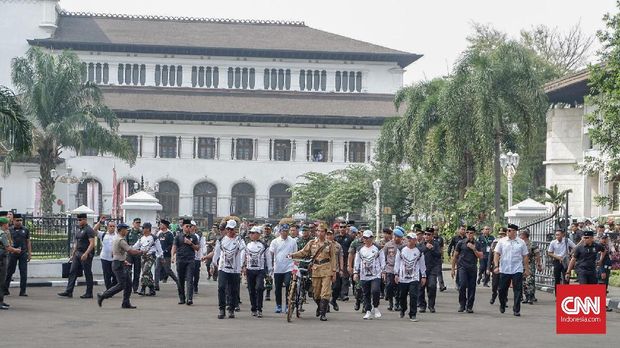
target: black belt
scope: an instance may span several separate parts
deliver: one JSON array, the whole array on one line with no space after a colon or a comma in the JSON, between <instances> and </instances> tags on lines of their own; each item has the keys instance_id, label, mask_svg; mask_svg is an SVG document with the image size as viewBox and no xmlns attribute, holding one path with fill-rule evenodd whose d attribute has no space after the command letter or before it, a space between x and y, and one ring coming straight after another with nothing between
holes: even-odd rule
<instances>
[{"instance_id":1,"label":"black belt","mask_svg":"<svg viewBox=\"0 0 620 348\"><path fill-rule=\"evenodd\" d=\"M329 260L331 259L322 259L324 260L316 261L315 259L314 264L315 264L319 265L324 264L331 261Z\"/></svg>"}]
</instances>

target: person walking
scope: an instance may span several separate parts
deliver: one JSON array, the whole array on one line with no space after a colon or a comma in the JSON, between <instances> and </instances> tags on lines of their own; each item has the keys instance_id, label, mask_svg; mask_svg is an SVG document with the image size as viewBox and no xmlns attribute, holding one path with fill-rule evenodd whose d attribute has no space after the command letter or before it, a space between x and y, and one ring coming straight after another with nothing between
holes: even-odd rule
<instances>
[{"instance_id":1,"label":"person walking","mask_svg":"<svg viewBox=\"0 0 620 348\"><path fill-rule=\"evenodd\" d=\"M494 272L499 274L499 290L500 312L504 313L507 306L507 296L510 284L512 284L514 298L513 309L514 316L520 316L520 308L522 297L523 276L527 277L529 275L528 258L528 248L524 241L517 237L518 226L513 224L509 224L507 230L507 237L499 241L494 250L494 263L495 265Z\"/></svg>"},{"instance_id":2,"label":"person walking","mask_svg":"<svg viewBox=\"0 0 620 348\"><path fill-rule=\"evenodd\" d=\"M171 262L176 264L178 280L177 285L179 300L178 304L186 304L190 307L193 303L193 282L192 284L195 253L200 248L198 238L194 235L190 233L191 224L191 220L183 218L182 233L177 233L174 239L171 254Z\"/></svg>"},{"instance_id":3,"label":"person walking","mask_svg":"<svg viewBox=\"0 0 620 348\"><path fill-rule=\"evenodd\" d=\"M599 243L594 241L594 231L583 231L581 243L577 245L570 261L566 274L566 278L569 278L572 270L575 269L577 273L577 279L579 284L598 284L597 273L597 267L602 266L606 253L606 248Z\"/></svg>"},{"instance_id":4,"label":"person walking","mask_svg":"<svg viewBox=\"0 0 620 348\"><path fill-rule=\"evenodd\" d=\"M6 275L7 267L7 258L9 253L19 254L23 251L19 248L14 248L12 241L10 237L9 224L9 220L5 215L0 218L0 279L5 279ZM10 306L6 303L4 301L5 294L7 290L6 282L0 280L0 310L7 310Z\"/></svg>"},{"instance_id":5,"label":"person walking","mask_svg":"<svg viewBox=\"0 0 620 348\"><path fill-rule=\"evenodd\" d=\"M384 268L385 270L385 257L382 250L372 243L374 240L372 231L366 229L362 235L363 245L356 254L354 266L354 277L355 281L360 281L363 293L365 315L362 319L367 320L374 318L380 318L382 315L378 308L380 299L380 291L381 279L385 277Z\"/></svg>"},{"instance_id":6,"label":"person walking","mask_svg":"<svg viewBox=\"0 0 620 348\"><path fill-rule=\"evenodd\" d=\"M566 236L566 232L561 229L557 229L555 232L556 239L549 244L547 251L547 255L553 259L553 267L554 285L557 290L557 285L562 284L569 284L569 277L565 276L569 264L571 251L577 246L571 239Z\"/></svg>"},{"instance_id":7,"label":"person walking","mask_svg":"<svg viewBox=\"0 0 620 348\"><path fill-rule=\"evenodd\" d=\"M116 230L116 221L111 220L105 223L105 217L102 216L98 222L94 227L94 231L98 231L98 237L102 245L100 256L104 281L106 290L117 284L117 280L112 269L113 259L112 248L114 239L117 237ZM100 226L105 225L105 231L100 231Z\"/></svg>"},{"instance_id":8,"label":"person walking","mask_svg":"<svg viewBox=\"0 0 620 348\"><path fill-rule=\"evenodd\" d=\"M398 251L395 262L395 269L397 273L395 280L399 287L400 301L400 318L404 318L406 312L409 306L409 311L408 315L411 322L418 322L416 315L418 306L417 302L419 295L419 288L427 283L427 269L424 255L417 246L417 239L415 233L411 232L407 234L407 245ZM407 298L409 298L409 305L407 299Z\"/></svg>"},{"instance_id":9,"label":"person walking","mask_svg":"<svg viewBox=\"0 0 620 348\"><path fill-rule=\"evenodd\" d=\"M282 304L282 288L285 287L285 295L287 294L290 286L292 272L294 265L294 261L287 257L290 254L297 252L297 244L293 239L288 236L289 228L289 224L282 224L280 227L280 236L272 240L269 245L269 251L271 254L273 261L273 276L275 297L276 299L275 313L280 313L283 311ZM285 304L284 311L286 314L288 307L288 296L285 296ZM265 239L263 238L263 243L267 244Z\"/></svg>"},{"instance_id":10,"label":"person walking","mask_svg":"<svg viewBox=\"0 0 620 348\"><path fill-rule=\"evenodd\" d=\"M152 233L152 224L146 221L142 226L142 235L133 246L133 248L142 251L142 258L141 262L142 266L141 275L141 288L137 295L144 296L154 296L156 295L152 270L156 258L164 256L158 239ZM147 286L149 289L149 294L145 293Z\"/></svg>"},{"instance_id":11,"label":"person walking","mask_svg":"<svg viewBox=\"0 0 620 348\"><path fill-rule=\"evenodd\" d=\"M92 293L93 287L92 260L94 256L95 240L97 234L92 227L88 225L86 214L78 214L77 217L79 229L75 236L75 242L71 257L71 264L67 286L64 292L57 294L61 297L72 298L73 292L78 275L79 270L82 270L86 280L86 292L79 297L83 299L94 298Z\"/></svg>"},{"instance_id":12,"label":"person walking","mask_svg":"<svg viewBox=\"0 0 620 348\"><path fill-rule=\"evenodd\" d=\"M490 304L493 305L498 296L499 280L499 275L493 272L494 268L499 265L494 263L494 251L497 244L501 239L506 237L507 228L501 227L498 233L498 237L493 240L490 247L490 252L488 257L487 266L487 272L490 276L491 280L491 288L492 294Z\"/></svg>"},{"instance_id":13,"label":"person walking","mask_svg":"<svg viewBox=\"0 0 620 348\"><path fill-rule=\"evenodd\" d=\"M438 242L434 240L434 232L431 228L427 228L422 241L418 242L418 247L424 256L424 261L426 273L422 275L426 278L426 281L420 282L419 295L417 303L420 313L425 313L427 306L431 313L435 313L435 305L437 289L437 272L441 272L441 249ZM426 294L428 294L428 303L426 300Z\"/></svg>"},{"instance_id":14,"label":"person walking","mask_svg":"<svg viewBox=\"0 0 620 348\"><path fill-rule=\"evenodd\" d=\"M245 251L246 245L242 238L236 234L237 221L231 219L227 221L225 227L226 233L222 238L218 240L214 248L213 263L212 267L218 266L218 302L219 310L218 319L224 319L226 307L228 307L228 318L235 318L235 310L238 306L239 296L241 267L245 256Z\"/></svg>"},{"instance_id":15,"label":"person walking","mask_svg":"<svg viewBox=\"0 0 620 348\"><path fill-rule=\"evenodd\" d=\"M477 284L480 284L482 282L484 287L489 287L490 275L486 272L488 268L488 264L489 257L491 253L491 245L495 238L491 233L491 228L488 226L484 226L482 230L482 234L478 237L478 241L481 245L483 253L483 257L481 260L480 258Z\"/></svg>"},{"instance_id":16,"label":"person walking","mask_svg":"<svg viewBox=\"0 0 620 348\"><path fill-rule=\"evenodd\" d=\"M523 294L523 299L522 303L527 303L532 304L537 301L535 296L536 286L535 275L536 277L536 271L542 272L542 263L540 250L537 244L533 242L529 239L529 230L525 229L520 232L520 237L525 243L528 249L528 261L529 275L524 279Z\"/></svg>"},{"instance_id":17,"label":"person walking","mask_svg":"<svg viewBox=\"0 0 620 348\"><path fill-rule=\"evenodd\" d=\"M271 273L271 254L265 244L260 240L261 228L258 226L253 226L249 232L249 241L246 245L245 251L245 255L242 266L242 274L247 278L248 290L251 307L251 315L258 318L263 318L262 308L263 310L263 300L265 275Z\"/></svg>"},{"instance_id":18,"label":"person walking","mask_svg":"<svg viewBox=\"0 0 620 348\"><path fill-rule=\"evenodd\" d=\"M475 232L475 228L471 226L467 226L465 238L457 242L453 253L452 262L452 268L451 275L453 279L457 276L457 264L458 266L458 279L457 284L459 288L459 307L458 312L474 313L473 308L475 300L477 270L476 269L478 259L483 258L482 248L479 242L474 239Z\"/></svg>"}]
</instances>

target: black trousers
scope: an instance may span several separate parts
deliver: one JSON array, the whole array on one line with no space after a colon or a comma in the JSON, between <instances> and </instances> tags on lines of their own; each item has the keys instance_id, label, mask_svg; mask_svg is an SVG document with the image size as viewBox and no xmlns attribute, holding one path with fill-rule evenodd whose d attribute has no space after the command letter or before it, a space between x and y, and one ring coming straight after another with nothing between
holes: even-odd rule
<instances>
[{"instance_id":1,"label":"black trousers","mask_svg":"<svg viewBox=\"0 0 620 348\"><path fill-rule=\"evenodd\" d=\"M239 298L240 280L240 273L228 273L220 270L218 273L218 304L220 310L225 310L227 305L229 311L234 311L235 307L237 307Z\"/></svg>"},{"instance_id":2,"label":"black trousers","mask_svg":"<svg viewBox=\"0 0 620 348\"><path fill-rule=\"evenodd\" d=\"M264 281L265 279L265 270L247 270L246 275L247 279L249 296L251 305L251 311L262 311L263 305L263 296L265 285Z\"/></svg>"},{"instance_id":3,"label":"black trousers","mask_svg":"<svg viewBox=\"0 0 620 348\"><path fill-rule=\"evenodd\" d=\"M85 261L81 261L81 257L83 254L83 252L76 251L74 256L73 256L67 285L66 292L72 294L77 280L77 274L80 268L82 269L85 277L86 283L86 295L92 295L93 285L92 263L93 257L92 252Z\"/></svg>"},{"instance_id":4,"label":"black trousers","mask_svg":"<svg viewBox=\"0 0 620 348\"><path fill-rule=\"evenodd\" d=\"M343 279L340 273L338 271L336 274L336 281L332 283L332 296L331 303L335 303L339 297L342 297L342 292L341 294L343 283Z\"/></svg>"},{"instance_id":5,"label":"black trousers","mask_svg":"<svg viewBox=\"0 0 620 348\"><path fill-rule=\"evenodd\" d=\"M171 268L171 257L161 257L157 259L155 268L156 270L154 277L155 287L159 287L159 282L163 279L167 279L168 276L172 278L178 284L178 279Z\"/></svg>"},{"instance_id":6,"label":"black trousers","mask_svg":"<svg viewBox=\"0 0 620 348\"><path fill-rule=\"evenodd\" d=\"M554 259L553 262L553 270L554 282L554 286L556 286L560 284L568 284L565 277L566 271L566 270L563 265L562 262Z\"/></svg>"},{"instance_id":7,"label":"black trousers","mask_svg":"<svg viewBox=\"0 0 620 348\"><path fill-rule=\"evenodd\" d=\"M443 274L442 263L439 264L435 266L435 272L437 275L438 286L441 288L445 287L445 283L443 278Z\"/></svg>"},{"instance_id":8,"label":"black trousers","mask_svg":"<svg viewBox=\"0 0 620 348\"><path fill-rule=\"evenodd\" d=\"M397 285L395 281L395 274L393 273L387 273L386 275L385 296L385 300L388 301L394 299L397 304L400 300L399 293L400 286Z\"/></svg>"},{"instance_id":9,"label":"black trousers","mask_svg":"<svg viewBox=\"0 0 620 348\"><path fill-rule=\"evenodd\" d=\"M16 270L17 266L19 266L20 280L20 293L26 293L27 282L28 256L27 252L24 251L19 254L8 254L8 264L5 281L7 289L9 288L12 277Z\"/></svg>"},{"instance_id":10,"label":"black trousers","mask_svg":"<svg viewBox=\"0 0 620 348\"><path fill-rule=\"evenodd\" d=\"M400 307L401 312L406 312L408 306L407 302L407 298L409 298L409 316L416 316L417 312L418 303L417 302L419 295L419 281L415 281L408 283L402 283L398 284L400 296Z\"/></svg>"},{"instance_id":11,"label":"black trousers","mask_svg":"<svg viewBox=\"0 0 620 348\"><path fill-rule=\"evenodd\" d=\"M476 268L475 267L471 268L458 268L457 276L459 279L457 283L459 287L459 303L461 308L473 309L475 299L476 285Z\"/></svg>"},{"instance_id":12,"label":"black trousers","mask_svg":"<svg viewBox=\"0 0 620 348\"><path fill-rule=\"evenodd\" d=\"M284 286L286 290L284 294L288 294L289 289L291 280L291 272L287 272L285 273L274 273L273 277L274 283L274 289L276 301L276 305L281 306L282 304L282 287ZM287 295L285 301L288 306L288 299Z\"/></svg>"},{"instance_id":13,"label":"black trousers","mask_svg":"<svg viewBox=\"0 0 620 348\"><path fill-rule=\"evenodd\" d=\"M138 291L139 286L140 282L141 272L141 255L129 255L127 256L128 262L129 262L133 264L133 275L132 288L134 292Z\"/></svg>"},{"instance_id":14,"label":"black trousers","mask_svg":"<svg viewBox=\"0 0 620 348\"><path fill-rule=\"evenodd\" d=\"M370 311L374 307L378 307L380 298L381 286L381 278L378 278L370 280L362 280L360 281L363 293L364 307L365 311Z\"/></svg>"},{"instance_id":15,"label":"black trousers","mask_svg":"<svg viewBox=\"0 0 620 348\"><path fill-rule=\"evenodd\" d=\"M483 258L479 260L479 264L478 277L485 285L489 282L489 275L486 274L487 269L488 265L488 260L489 254L485 253L483 254Z\"/></svg>"},{"instance_id":16,"label":"black trousers","mask_svg":"<svg viewBox=\"0 0 620 348\"><path fill-rule=\"evenodd\" d=\"M512 283L514 300L513 303L513 311L517 313L520 312L520 308L522 299L523 277L523 273L519 272L514 274L506 274L500 273L499 278L499 296L500 306L507 307L507 297L510 284Z\"/></svg>"},{"instance_id":17,"label":"black trousers","mask_svg":"<svg viewBox=\"0 0 620 348\"><path fill-rule=\"evenodd\" d=\"M122 291L123 291L123 300L122 305L126 306L130 304L130 298L132 290L132 285L130 280L131 276L131 266L125 265L123 261L118 261L114 260L116 261L112 261L112 270L118 282L115 285L103 292L102 296L104 299L109 298Z\"/></svg>"},{"instance_id":18,"label":"black trousers","mask_svg":"<svg viewBox=\"0 0 620 348\"><path fill-rule=\"evenodd\" d=\"M6 276L8 257L6 254L2 254L1 256L0 254L0 279L4 279ZM8 289L8 287L6 287L6 283L2 281L1 283L0 281L0 304L4 303L4 299L5 293Z\"/></svg>"},{"instance_id":19,"label":"black trousers","mask_svg":"<svg viewBox=\"0 0 620 348\"><path fill-rule=\"evenodd\" d=\"M577 279L579 284L598 284L598 281L596 272L592 272L586 273L582 272L578 272L577 275Z\"/></svg>"},{"instance_id":20,"label":"black trousers","mask_svg":"<svg viewBox=\"0 0 620 348\"><path fill-rule=\"evenodd\" d=\"M434 308L435 306L437 290L437 275L434 270L426 270L426 282L424 286L420 286L418 292L419 294L417 302L419 308L424 309L428 306L428 308ZM428 302L427 304L426 297L426 292L428 295Z\"/></svg>"},{"instance_id":21,"label":"black trousers","mask_svg":"<svg viewBox=\"0 0 620 348\"><path fill-rule=\"evenodd\" d=\"M198 287L200 276L201 264L201 260L194 260L193 280L193 291L197 292L198 291Z\"/></svg>"},{"instance_id":22,"label":"black trousers","mask_svg":"<svg viewBox=\"0 0 620 348\"><path fill-rule=\"evenodd\" d=\"M118 283L117 279L112 269L113 261L110 261L101 259L101 263L102 267L104 282L106 289L106 290L111 288L112 287Z\"/></svg>"},{"instance_id":23,"label":"black trousers","mask_svg":"<svg viewBox=\"0 0 620 348\"><path fill-rule=\"evenodd\" d=\"M495 274L492 270L491 272L491 283L492 295L492 299L496 299L498 295L499 281L499 274Z\"/></svg>"},{"instance_id":24,"label":"black trousers","mask_svg":"<svg viewBox=\"0 0 620 348\"><path fill-rule=\"evenodd\" d=\"M179 298L182 301L193 301L193 282L192 282L194 271L194 260L177 260L176 264L178 279L177 285Z\"/></svg>"}]
</instances>

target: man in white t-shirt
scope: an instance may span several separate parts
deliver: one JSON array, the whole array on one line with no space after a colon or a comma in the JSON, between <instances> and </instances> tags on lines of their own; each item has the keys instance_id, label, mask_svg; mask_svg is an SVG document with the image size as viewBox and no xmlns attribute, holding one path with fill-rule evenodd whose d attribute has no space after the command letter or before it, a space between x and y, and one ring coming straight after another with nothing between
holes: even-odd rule
<instances>
[{"instance_id":1,"label":"man in white t-shirt","mask_svg":"<svg viewBox=\"0 0 620 348\"><path fill-rule=\"evenodd\" d=\"M513 312L515 316L520 316L520 308L522 297L523 276L527 277L529 274L529 267L527 267L529 261L527 245L523 240L517 237L518 226L513 224L508 224L507 238L501 239L497 244L494 250L494 264L499 266L494 267L494 272L500 274L499 287L500 313L504 313L507 306L507 299L508 289L511 283L512 283L514 297Z\"/></svg>"},{"instance_id":2,"label":"man in white t-shirt","mask_svg":"<svg viewBox=\"0 0 620 348\"><path fill-rule=\"evenodd\" d=\"M275 313L282 313L282 287L284 286L286 290L285 294L287 294L289 289L294 262L293 260L287 257L287 255L297 252L297 242L288 236L289 228L290 228L288 224L282 224L280 227L280 236L274 239L269 246L269 252L271 253L273 261L273 277L276 302ZM287 307L285 307L283 312L287 312ZM286 298L286 305L288 305L288 298Z\"/></svg>"}]
</instances>

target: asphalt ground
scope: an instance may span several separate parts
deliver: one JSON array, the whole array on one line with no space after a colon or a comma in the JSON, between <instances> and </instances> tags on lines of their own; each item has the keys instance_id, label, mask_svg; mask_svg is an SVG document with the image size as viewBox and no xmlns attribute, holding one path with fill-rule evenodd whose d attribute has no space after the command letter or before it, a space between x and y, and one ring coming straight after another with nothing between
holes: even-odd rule
<instances>
[{"instance_id":1,"label":"asphalt ground","mask_svg":"<svg viewBox=\"0 0 620 348\"><path fill-rule=\"evenodd\" d=\"M274 314L275 297L272 292L272 301L265 303L264 318L258 319L250 316L247 292L243 284L241 310L235 319L217 320L217 284L212 281L201 282L199 294L195 296L193 306L179 305L174 283L163 284L156 297L142 297L132 294L132 302L139 309L131 310L121 309L121 294L105 301L102 308L98 307L95 299L84 300L77 297L84 291L84 287L77 287L73 299L58 298L56 294L64 289L57 287L28 288L29 297L8 296L5 301L11 304L10 310L0 312L0 347L297 347L408 347L422 345L437 347L553 347L616 346L620 340L620 312L607 312L607 335L555 335L555 302L552 294L537 292L538 302L533 305L522 305L521 317L514 317L509 307L505 314L500 314L498 304L489 305L490 288L477 287L475 314L457 313L458 296L451 280L447 291L438 293L436 313L418 313L419 322L415 323L398 317L398 312L387 312L385 302L381 302L382 319L362 321L362 312L353 312L353 302L340 302L340 311L328 313L329 322L320 322L314 315L315 303L308 304L301 318L287 324L285 314ZM103 291L103 286L96 286L94 291Z\"/></svg>"}]
</instances>

